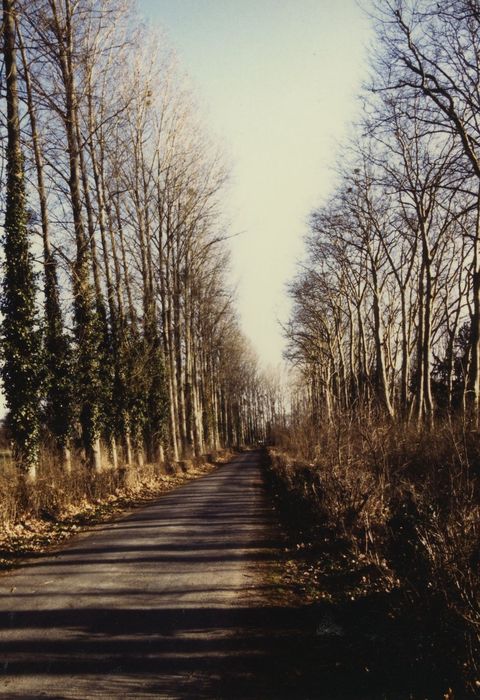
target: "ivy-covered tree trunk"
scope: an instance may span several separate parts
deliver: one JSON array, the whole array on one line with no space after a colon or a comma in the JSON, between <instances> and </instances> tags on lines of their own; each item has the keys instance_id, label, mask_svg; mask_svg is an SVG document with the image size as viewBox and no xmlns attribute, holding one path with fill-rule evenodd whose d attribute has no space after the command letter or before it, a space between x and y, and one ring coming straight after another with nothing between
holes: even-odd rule
<instances>
[{"instance_id":1,"label":"ivy-covered tree trunk","mask_svg":"<svg viewBox=\"0 0 480 700\"><path fill-rule=\"evenodd\" d=\"M35 480L39 450L39 390L41 370L40 336L37 328L35 302L35 284L31 253L29 249L28 222L20 132L15 37L15 0L3 0L4 54L6 77L7 123L7 151L6 155L7 183L4 234L4 274L1 307L3 316L2 329L3 356L2 375L6 400L9 411L8 421L13 443L15 459L27 480Z\"/></svg>"},{"instance_id":2,"label":"ivy-covered tree trunk","mask_svg":"<svg viewBox=\"0 0 480 700\"><path fill-rule=\"evenodd\" d=\"M70 449L69 445L73 419L73 399L72 354L69 340L64 331L61 310L58 295L58 286L55 261L53 255L45 264L45 332L44 336L46 379L45 422L56 443L56 447L63 453L63 465L66 471L70 471L71 467Z\"/></svg>"},{"instance_id":3,"label":"ivy-covered tree trunk","mask_svg":"<svg viewBox=\"0 0 480 700\"><path fill-rule=\"evenodd\" d=\"M167 385L164 361L159 334L152 323L148 339L148 368L150 379L150 384L148 390L148 398L145 431L145 435L149 450L149 462L164 462L164 444L168 413L168 404Z\"/></svg>"},{"instance_id":4,"label":"ivy-covered tree trunk","mask_svg":"<svg viewBox=\"0 0 480 700\"><path fill-rule=\"evenodd\" d=\"M48 212L43 159L37 125L37 119L27 58L24 44L20 31L17 37L22 58L24 78L32 138L42 230L44 273L44 303L45 317L43 337L45 361L44 391L45 395L43 417L46 426L55 443L55 447L62 453L64 470L69 472L71 468L70 440L73 420L73 397L72 356L69 338L65 332L60 302L56 260L50 242L50 225Z\"/></svg>"},{"instance_id":5,"label":"ivy-covered tree trunk","mask_svg":"<svg viewBox=\"0 0 480 700\"><path fill-rule=\"evenodd\" d=\"M99 472L101 468L100 436L102 424L101 405L101 381L100 374L102 358L100 348L101 338L99 321L95 303L96 299L90 280L89 241L85 231L82 210L82 196L79 152L82 146L78 141L78 96L76 90L74 76L74 29L72 25L72 9L76 8L72 0L65 1L62 12L59 11L60 4L55 0L49 3L52 12L50 27L55 36L57 56L64 89L64 122L69 165L69 187L76 246L76 259L72 268L73 278L75 347L75 390L79 399L79 421L81 429L81 436L87 464L94 472Z\"/></svg>"}]
</instances>

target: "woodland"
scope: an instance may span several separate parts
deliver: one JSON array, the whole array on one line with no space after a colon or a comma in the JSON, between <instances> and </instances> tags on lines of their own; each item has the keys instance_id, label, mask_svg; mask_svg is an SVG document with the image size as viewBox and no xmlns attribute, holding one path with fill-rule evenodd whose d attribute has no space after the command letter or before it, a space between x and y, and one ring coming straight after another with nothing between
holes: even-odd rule
<instances>
[{"instance_id":1,"label":"woodland","mask_svg":"<svg viewBox=\"0 0 480 700\"><path fill-rule=\"evenodd\" d=\"M330 198L311 213L305 259L289 289L294 309L285 330L288 343L287 357L299 372L292 388L291 421L278 442L284 447L273 455L285 497L293 501L300 529L315 558L319 540L336 543L338 563L368 597L374 590L399 601L398 614L411 620L404 652L414 659L407 673L420 675L430 668L429 681L417 697L466 697L479 692L480 590L479 396L480 378L480 6L477 0L440 1L380 0L365 7L377 32L370 58L370 76L360 97L363 115L339 157L337 184ZM428 694L434 676L441 681L435 692ZM330 566L324 551L323 565Z\"/></svg>"},{"instance_id":2,"label":"woodland","mask_svg":"<svg viewBox=\"0 0 480 700\"><path fill-rule=\"evenodd\" d=\"M480 7L478 0L379 0L364 4L377 33L370 57L370 76L361 94L362 115L338 157L336 185L329 198L311 212L304 258L288 288L293 310L284 330L290 379L285 387L263 371L239 324L229 275L228 228L221 207L228 174L219 149L201 121L181 70L158 36L141 24L129 3L118 0L3 0L3 169L0 182L4 207L2 313L2 377L8 412L3 431L1 510L4 527L26 512L56 514L70 500L117 487L128 472L139 475L151 464L161 472L232 449L268 442L269 477L286 528L304 554L291 565L307 601L383 600L391 615L410 619L411 668L426 666L445 698L476 696L480 687ZM335 565L343 578L340 590L328 590L318 571Z\"/></svg>"},{"instance_id":3,"label":"woodland","mask_svg":"<svg viewBox=\"0 0 480 700\"><path fill-rule=\"evenodd\" d=\"M258 432L265 391L260 394L256 359L239 329L228 279L228 254L220 204L227 175L221 156L195 116L195 105L172 55L162 48L161 38L149 33L123 1L4 2L4 71L8 131L3 186L5 208L3 314L3 381L8 409L7 425L17 465L27 480L35 481L44 453L58 461L67 474L76 462L97 473L105 467L199 456L223 446L253 442Z\"/></svg>"},{"instance_id":4,"label":"woodland","mask_svg":"<svg viewBox=\"0 0 480 700\"><path fill-rule=\"evenodd\" d=\"M0 566L8 567L19 557L64 539L84 523L100 520L206 472L235 447L263 440L279 389L262 369L239 324L229 270L228 229L221 205L229 176L221 153L201 120L189 83L164 37L143 25L133 4L122 0L7 0L3 1L2 124L2 169L0 175L3 212L1 312L1 375L6 408L0 429Z\"/></svg>"}]
</instances>

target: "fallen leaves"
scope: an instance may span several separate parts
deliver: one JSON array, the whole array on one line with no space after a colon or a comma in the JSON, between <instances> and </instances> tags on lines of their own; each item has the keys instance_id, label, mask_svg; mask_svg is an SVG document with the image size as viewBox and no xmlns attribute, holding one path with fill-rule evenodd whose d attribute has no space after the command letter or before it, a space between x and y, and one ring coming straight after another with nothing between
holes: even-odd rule
<instances>
[{"instance_id":1,"label":"fallen leaves","mask_svg":"<svg viewBox=\"0 0 480 700\"><path fill-rule=\"evenodd\" d=\"M67 503L54 518L51 513L44 513L44 518L30 513L25 513L13 523L5 523L0 530L0 569L8 569L18 564L20 560L40 554L61 544L74 535L90 526L111 520L128 510L141 505L185 483L212 471L215 465L206 464L193 467L186 473L167 475L162 474L140 479L135 483L121 488L117 487L114 493L107 494L102 498L81 498L76 502Z\"/></svg>"}]
</instances>

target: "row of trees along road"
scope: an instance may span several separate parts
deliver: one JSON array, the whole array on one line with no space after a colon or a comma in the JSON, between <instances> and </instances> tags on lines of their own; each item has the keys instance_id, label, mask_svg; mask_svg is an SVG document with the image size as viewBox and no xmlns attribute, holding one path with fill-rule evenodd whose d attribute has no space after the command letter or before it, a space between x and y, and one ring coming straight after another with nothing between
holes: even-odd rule
<instances>
[{"instance_id":1,"label":"row of trees along road","mask_svg":"<svg viewBox=\"0 0 480 700\"><path fill-rule=\"evenodd\" d=\"M108 462L112 466L182 458L263 437L268 407L258 374L257 363L239 329L226 276L228 259L219 205L226 175L220 156L197 120L193 104L172 55L134 16L130 3L119 0L3 0L4 60L2 78L6 108L2 132L5 174L1 182L5 211L2 311L3 383L16 462L27 477L34 480L42 449L61 456L65 470L72 469L72 457L81 458L95 472Z\"/></svg>"},{"instance_id":2,"label":"row of trees along road","mask_svg":"<svg viewBox=\"0 0 480 700\"><path fill-rule=\"evenodd\" d=\"M364 94L364 117L350 146L344 150L337 188L328 202L312 213L307 262L290 288L295 308L286 332L289 339L289 356L300 368L305 381L296 401L311 413L316 425L320 414L334 415L339 410L375 404L384 414L431 424L437 415L462 414L476 427L479 417L480 355L480 6L477 0L414 0L379 0L373 12L378 34L373 55L371 84Z\"/></svg>"}]
</instances>

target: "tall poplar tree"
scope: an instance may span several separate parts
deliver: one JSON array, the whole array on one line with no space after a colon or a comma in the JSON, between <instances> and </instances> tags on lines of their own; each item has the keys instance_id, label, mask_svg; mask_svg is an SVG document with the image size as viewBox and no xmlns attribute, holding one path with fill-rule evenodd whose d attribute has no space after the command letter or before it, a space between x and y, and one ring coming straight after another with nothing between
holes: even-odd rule
<instances>
[{"instance_id":1,"label":"tall poplar tree","mask_svg":"<svg viewBox=\"0 0 480 700\"><path fill-rule=\"evenodd\" d=\"M36 320L35 297L35 283L32 258L29 247L28 224L22 150L21 146L15 39L16 32L15 21L16 0L3 0L4 54L6 78L7 124L7 142L6 163L7 175L4 235L4 276L1 302L3 355L2 375L9 414L8 420L14 447L15 460L27 479L35 480L39 449L39 394L41 362L40 339Z\"/></svg>"}]
</instances>

